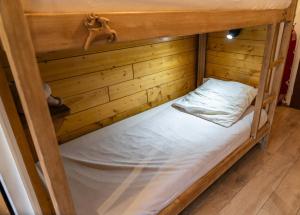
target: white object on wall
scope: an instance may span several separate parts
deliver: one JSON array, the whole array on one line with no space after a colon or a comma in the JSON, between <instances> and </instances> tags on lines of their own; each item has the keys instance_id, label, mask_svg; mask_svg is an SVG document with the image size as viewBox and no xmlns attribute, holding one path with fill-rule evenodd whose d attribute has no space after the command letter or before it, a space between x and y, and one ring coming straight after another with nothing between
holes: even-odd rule
<instances>
[{"instance_id":1,"label":"white object on wall","mask_svg":"<svg viewBox=\"0 0 300 215\"><path fill-rule=\"evenodd\" d=\"M20 152L14 135L5 111L3 103L0 97L0 173L2 177L13 204L16 210L16 213L22 215L24 214L29 215L41 214L41 210L39 206L38 202L28 175Z\"/></svg>"}]
</instances>

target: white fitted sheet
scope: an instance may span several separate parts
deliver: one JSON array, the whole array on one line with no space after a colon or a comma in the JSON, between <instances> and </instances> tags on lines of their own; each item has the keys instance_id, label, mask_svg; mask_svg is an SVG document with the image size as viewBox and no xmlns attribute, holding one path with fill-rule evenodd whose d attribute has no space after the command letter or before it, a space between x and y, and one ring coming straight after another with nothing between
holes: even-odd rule
<instances>
[{"instance_id":1,"label":"white fitted sheet","mask_svg":"<svg viewBox=\"0 0 300 215\"><path fill-rule=\"evenodd\" d=\"M184 0L186 1L178 0L114 0L22 0L24 6L25 12L38 13L42 12L55 13L62 12L60 13L71 12L71 13L78 12L124 12L147 11L183 11L218 10L228 10L232 11L237 10L255 10L278 9L286 9L290 4L292 0Z\"/></svg>"},{"instance_id":2,"label":"white fitted sheet","mask_svg":"<svg viewBox=\"0 0 300 215\"><path fill-rule=\"evenodd\" d=\"M107 127L88 134L60 146L62 156L72 195L78 215L93 215L97 214L114 215L145 215L156 214L190 186L198 179L204 175L250 137L251 122L253 115L252 108L233 126L226 128L200 118L178 111L170 105L174 102L170 102ZM266 122L267 116L263 110L262 115L261 126Z\"/></svg>"}]
</instances>

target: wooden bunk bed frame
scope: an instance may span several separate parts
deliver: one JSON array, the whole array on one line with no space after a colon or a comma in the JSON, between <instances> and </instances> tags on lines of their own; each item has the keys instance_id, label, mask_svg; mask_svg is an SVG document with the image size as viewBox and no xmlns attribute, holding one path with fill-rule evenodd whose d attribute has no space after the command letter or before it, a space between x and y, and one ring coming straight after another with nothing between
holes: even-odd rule
<instances>
[{"instance_id":1,"label":"wooden bunk bed frame","mask_svg":"<svg viewBox=\"0 0 300 215\"><path fill-rule=\"evenodd\" d=\"M51 199L56 214L76 214L70 192L59 151L56 136L42 88L42 82L35 54L43 52L51 52L64 49L83 47L88 48L99 35L110 41L116 40L125 41L167 36L199 34L198 76L197 83L201 84L204 75L206 35L202 33L259 25L267 25L267 36L257 98L255 104L255 109L250 138L204 176L197 181L169 205L160 212L160 214L177 214L181 211L259 141L268 139L275 111L282 76L296 9L297 0L293 0L289 8L281 10L222 11L182 12L175 11L165 12L108 13L101 13L101 17L92 15L87 18L87 14L24 14L20 0L1 0L0 5L0 31L1 41L9 62L29 127ZM262 108L268 108L268 123L259 129L260 116ZM45 214L49 212L40 201L42 210ZM280 35L280 23L283 23L282 34Z\"/></svg>"}]
</instances>

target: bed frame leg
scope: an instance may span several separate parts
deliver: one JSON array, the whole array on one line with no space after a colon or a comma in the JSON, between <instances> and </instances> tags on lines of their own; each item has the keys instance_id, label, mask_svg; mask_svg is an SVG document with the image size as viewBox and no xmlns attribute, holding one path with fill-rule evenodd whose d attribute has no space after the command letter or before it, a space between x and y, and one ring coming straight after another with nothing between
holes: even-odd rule
<instances>
[{"instance_id":1,"label":"bed frame leg","mask_svg":"<svg viewBox=\"0 0 300 215\"><path fill-rule=\"evenodd\" d=\"M261 141L259 141L259 145L262 150L266 150L269 142L269 134L266 135L266 136L261 139Z\"/></svg>"}]
</instances>

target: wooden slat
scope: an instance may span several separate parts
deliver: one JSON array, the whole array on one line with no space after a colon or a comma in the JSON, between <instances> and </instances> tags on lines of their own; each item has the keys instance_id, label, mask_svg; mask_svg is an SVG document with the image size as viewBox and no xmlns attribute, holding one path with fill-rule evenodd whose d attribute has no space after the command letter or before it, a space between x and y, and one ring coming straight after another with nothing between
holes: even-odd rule
<instances>
[{"instance_id":1,"label":"wooden slat","mask_svg":"<svg viewBox=\"0 0 300 215\"><path fill-rule=\"evenodd\" d=\"M33 156L31 153L30 147L25 135L24 130L21 124L13 98L3 71L0 65L0 96L7 114L9 122L14 134L20 151L34 191L41 208L42 214L49 215L53 213L53 207L49 195L36 170L34 161Z\"/></svg>"},{"instance_id":2,"label":"wooden slat","mask_svg":"<svg viewBox=\"0 0 300 215\"><path fill-rule=\"evenodd\" d=\"M4 0L0 2L0 36L9 61L23 107L28 124L40 162L44 177L57 215L70 214L76 214L68 184L61 159L58 148L57 141L53 125L49 113L47 104L43 90L42 82L37 64L30 34L26 20L23 11L21 2L18 0Z\"/></svg>"},{"instance_id":3,"label":"wooden slat","mask_svg":"<svg viewBox=\"0 0 300 215\"><path fill-rule=\"evenodd\" d=\"M273 44L277 42L275 39L276 38L276 34L277 24L271 24L273 25L268 25L267 30L267 36L265 49L264 54L263 63L261 71L259 84L258 91L256 98L255 105L253 121L252 120L251 134L252 138L256 138L256 137L258 130L260 121L261 113L264 97L266 87L268 80L267 81L269 70L269 68L272 56L272 52Z\"/></svg>"},{"instance_id":4,"label":"wooden slat","mask_svg":"<svg viewBox=\"0 0 300 215\"><path fill-rule=\"evenodd\" d=\"M250 56L252 57L251 61L247 59L249 55L244 55L246 59L242 59L242 60L236 58L236 56L229 53L218 54L214 55L213 53L209 51L207 54L207 62L210 63L215 64L228 66L241 68L245 68L250 70L259 71L260 71L262 64L262 57L254 56Z\"/></svg>"},{"instance_id":5,"label":"wooden slat","mask_svg":"<svg viewBox=\"0 0 300 215\"><path fill-rule=\"evenodd\" d=\"M68 97L63 99L64 103L71 109L71 114L88 109L92 107L93 107L109 102L108 88L106 87L84 93Z\"/></svg>"},{"instance_id":6,"label":"wooden slat","mask_svg":"<svg viewBox=\"0 0 300 215\"><path fill-rule=\"evenodd\" d=\"M243 54L258 56L263 56L264 48L265 44L264 41L241 40L237 39L231 40L226 39L225 37L223 38L213 38L209 37L207 46L209 50L217 51L228 52Z\"/></svg>"},{"instance_id":7,"label":"wooden slat","mask_svg":"<svg viewBox=\"0 0 300 215\"><path fill-rule=\"evenodd\" d=\"M229 66L207 63L206 72L207 77L214 77L241 82L250 85L254 86L258 86L260 71L245 68L241 68Z\"/></svg>"},{"instance_id":8,"label":"wooden slat","mask_svg":"<svg viewBox=\"0 0 300 215\"><path fill-rule=\"evenodd\" d=\"M63 143L67 141L71 140L85 134L99 129L104 127L121 120L127 118L136 114L147 110L151 108L152 107L150 104L146 103L147 104L140 105L136 107L131 108L133 109L126 110L123 112L118 113L115 115L104 119L99 121L99 122L86 125L75 130L70 131L64 134L59 134L59 140Z\"/></svg>"},{"instance_id":9,"label":"wooden slat","mask_svg":"<svg viewBox=\"0 0 300 215\"><path fill-rule=\"evenodd\" d=\"M46 81L52 81L84 74L98 71L103 70L110 69L121 66L132 64L138 62L149 60L168 55L173 55L178 53L190 51L194 50L196 42L195 37L185 39L155 44L124 49L98 53L87 55L62 59L54 60L47 62L39 64L43 80Z\"/></svg>"},{"instance_id":10,"label":"wooden slat","mask_svg":"<svg viewBox=\"0 0 300 215\"><path fill-rule=\"evenodd\" d=\"M146 91L142 91L135 94L101 105L88 109L84 111L73 114L67 117L66 118L58 134L60 136L67 133L85 126L93 123L97 123L104 119L112 117L119 113L125 112L126 111L137 107L147 103L147 95Z\"/></svg>"},{"instance_id":11,"label":"wooden slat","mask_svg":"<svg viewBox=\"0 0 300 215\"><path fill-rule=\"evenodd\" d=\"M117 31L119 41L126 41L167 36L174 35L172 36L188 35L226 30L230 29L260 25L278 22L284 19L284 14L285 10L246 10L244 11L218 11L180 12L168 11L170 12L147 12L125 13L101 13L101 16L109 19L111 28ZM84 46L83 45L88 33L82 22L86 19L86 13L81 14L26 14L30 26L35 48L37 52L48 52L63 49L79 48Z\"/></svg>"},{"instance_id":12,"label":"wooden slat","mask_svg":"<svg viewBox=\"0 0 300 215\"><path fill-rule=\"evenodd\" d=\"M245 54L236 53L230 52L226 52L210 50L208 48L207 53L207 55L211 57L213 57L214 56L219 58L220 59L224 58L231 62L231 61L235 60L236 61L240 61L245 62L248 64L252 63L253 64L261 64L262 62L262 56L256 56Z\"/></svg>"},{"instance_id":13,"label":"wooden slat","mask_svg":"<svg viewBox=\"0 0 300 215\"><path fill-rule=\"evenodd\" d=\"M54 96L65 97L72 96L89 91L101 88L107 86L122 82L133 79L133 75L132 66L128 65L129 66L125 66L107 70L91 73L83 75L55 81L49 83L52 89L52 93Z\"/></svg>"},{"instance_id":14,"label":"wooden slat","mask_svg":"<svg viewBox=\"0 0 300 215\"><path fill-rule=\"evenodd\" d=\"M148 98L148 102L150 102L151 106L155 106L157 105L184 95L189 92L195 88L195 81L194 77L191 78L189 77L170 82L153 88L148 89L147 92ZM192 76L194 76L193 73Z\"/></svg>"},{"instance_id":15,"label":"wooden slat","mask_svg":"<svg viewBox=\"0 0 300 215\"><path fill-rule=\"evenodd\" d=\"M184 65L191 64L195 63L195 54L194 50L192 51L186 52L173 55L167 56L162 57L147 61L136 63L133 64L134 76L134 78L138 78L144 76L149 75L163 71L169 69Z\"/></svg>"},{"instance_id":16,"label":"wooden slat","mask_svg":"<svg viewBox=\"0 0 300 215\"><path fill-rule=\"evenodd\" d=\"M197 68L197 78L196 83L197 81L197 86L201 85L203 82L203 78L205 77L206 59L207 40L207 34L200 34L198 40L198 51Z\"/></svg>"},{"instance_id":17,"label":"wooden slat","mask_svg":"<svg viewBox=\"0 0 300 215\"><path fill-rule=\"evenodd\" d=\"M283 63L284 59L283 58L279 58L281 59L278 59L272 62L270 66L270 70L271 69L278 66L279 65Z\"/></svg>"},{"instance_id":18,"label":"wooden slat","mask_svg":"<svg viewBox=\"0 0 300 215\"><path fill-rule=\"evenodd\" d=\"M38 62L45 62L53 60L58 60L58 59L74 57L86 55L99 53L100 52L104 52L123 49L127 48L131 48L141 46L151 45L159 43L185 39L193 37L194 36L188 35L190 36L179 36L161 37L142 40L137 40L126 42L120 42L118 41L114 43L103 44L99 44L91 47L91 48L87 50L83 50L82 47L75 49L67 49L59 50L51 52L43 53L37 53L37 56ZM1 58L1 53L0 56Z\"/></svg>"},{"instance_id":19,"label":"wooden slat","mask_svg":"<svg viewBox=\"0 0 300 215\"><path fill-rule=\"evenodd\" d=\"M269 104L274 101L275 97L274 95L270 95L268 96L264 96L265 98L263 101L262 107L265 107Z\"/></svg>"},{"instance_id":20,"label":"wooden slat","mask_svg":"<svg viewBox=\"0 0 300 215\"><path fill-rule=\"evenodd\" d=\"M172 81L188 76L195 71L195 66L192 64L188 64L190 65L186 65L172 69L171 69L150 75L145 76L128 81L120 83L120 84L113 85L109 87L109 95L111 100L114 100L140 91L166 83Z\"/></svg>"}]
</instances>

